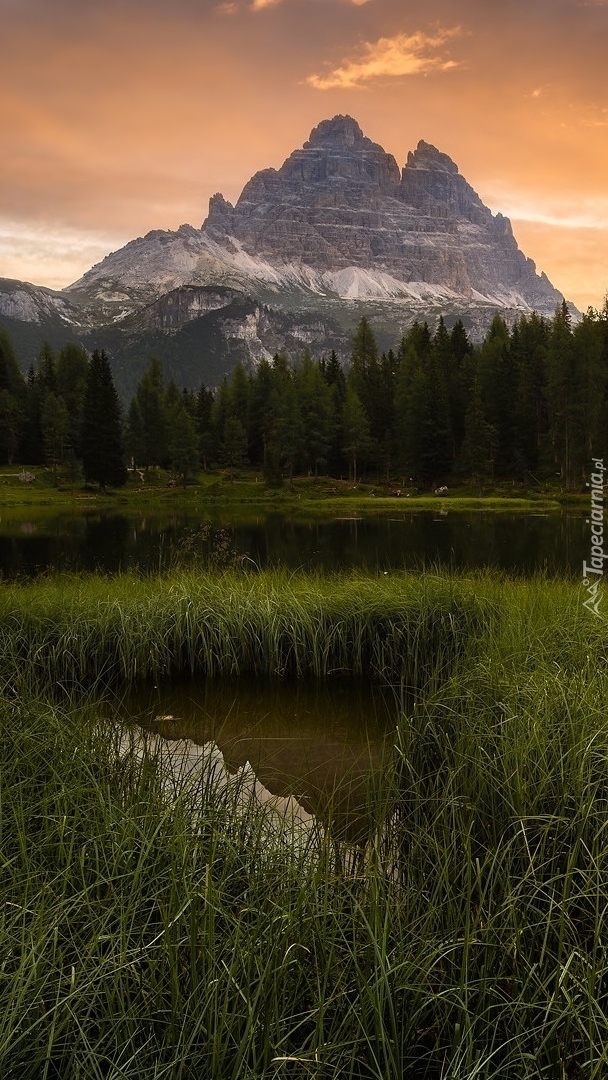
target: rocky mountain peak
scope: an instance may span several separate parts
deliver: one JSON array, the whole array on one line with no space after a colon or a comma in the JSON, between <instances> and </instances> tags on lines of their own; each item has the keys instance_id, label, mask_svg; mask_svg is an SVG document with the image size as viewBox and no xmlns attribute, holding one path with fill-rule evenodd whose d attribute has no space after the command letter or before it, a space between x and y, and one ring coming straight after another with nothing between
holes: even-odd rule
<instances>
[{"instance_id":1,"label":"rocky mountain peak","mask_svg":"<svg viewBox=\"0 0 608 1080\"><path fill-rule=\"evenodd\" d=\"M303 146L304 150L319 148L325 146L337 150L348 150L358 148L370 147L374 145L363 133L357 121L349 115L337 115L330 119L324 120L311 131L310 136Z\"/></svg>"},{"instance_id":2,"label":"rocky mountain peak","mask_svg":"<svg viewBox=\"0 0 608 1080\"><path fill-rule=\"evenodd\" d=\"M408 169L421 169L439 172L449 173L454 175L458 174L458 167L447 154L441 152L433 145L420 139L415 152L409 151L405 168Z\"/></svg>"},{"instance_id":3,"label":"rocky mountain peak","mask_svg":"<svg viewBox=\"0 0 608 1080\"><path fill-rule=\"evenodd\" d=\"M164 330L185 319L184 312L199 313L210 300L200 289L227 289L275 308L317 311L325 305L343 315L342 302L381 304L400 321L405 311L427 314L427 304L436 309L474 312L480 307L551 312L562 297L519 249L507 219L493 214L463 177L452 158L422 139L400 170L395 157L365 135L353 116L337 115L319 122L303 145L291 153L280 167L260 170L248 181L234 206L218 193L211 198L208 217L199 231L183 225L175 233L153 232L111 255L69 289L69 298L98 307L121 323L137 304L157 303L164 293L182 288L190 291L157 315ZM277 338L271 351L285 344Z\"/></svg>"},{"instance_id":4,"label":"rocky mountain peak","mask_svg":"<svg viewBox=\"0 0 608 1080\"><path fill-rule=\"evenodd\" d=\"M394 157L366 136L353 116L337 115L319 122L301 148L294 150L281 167L261 170L246 184L234 208L219 195L213 197L202 233L228 252L238 251L239 261L262 259L265 266L287 267L289 273L329 274L341 296L419 291L435 288L471 300L476 296L497 298L500 302L536 306L549 311L561 297L517 248L508 220L493 214L459 172L454 160L430 143L420 140L401 171Z\"/></svg>"}]
</instances>

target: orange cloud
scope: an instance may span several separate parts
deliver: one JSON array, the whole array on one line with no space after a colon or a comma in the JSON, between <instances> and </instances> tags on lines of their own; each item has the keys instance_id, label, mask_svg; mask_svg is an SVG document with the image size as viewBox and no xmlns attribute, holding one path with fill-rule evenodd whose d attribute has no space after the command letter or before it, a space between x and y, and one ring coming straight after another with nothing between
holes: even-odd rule
<instances>
[{"instance_id":1,"label":"orange cloud","mask_svg":"<svg viewBox=\"0 0 608 1080\"><path fill-rule=\"evenodd\" d=\"M365 43L360 55L354 58L344 60L341 65L326 75L311 74L305 81L318 90L357 88L372 79L384 76L396 77L410 75L425 74L431 71L448 71L460 65L456 62L437 52L450 39L463 33L459 27L448 29L439 29L433 35L418 31L411 35L399 34L391 38L383 37L374 43Z\"/></svg>"}]
</instances>

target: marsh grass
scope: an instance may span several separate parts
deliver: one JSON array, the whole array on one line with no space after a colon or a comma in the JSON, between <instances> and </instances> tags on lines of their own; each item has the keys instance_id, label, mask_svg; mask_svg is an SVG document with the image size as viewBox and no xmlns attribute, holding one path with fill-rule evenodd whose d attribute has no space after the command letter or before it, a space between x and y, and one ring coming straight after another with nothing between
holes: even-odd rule
<instances>
[{"instance_id":1,"label":"marsh grass","mask_svg":"<svg viewBox=\"0 0 608 1080\"><path fill-rule=\"evenodd\" d=\"M454 659L481 627L481 601L438 577L405 576L391 579L356 576L295 576L279 571L260 574L234 571L212 574L181 571L156 579L125 575L113 578L57 576L31 584L8 585L0 590L0 649L7 683L34 691L56 685L69 692L94 685L130 685L139 680L189 676L256 675L303 676L362 675L417 688L444 677Z\"/></svg>"},{"instance_id":2,"label":"marsh grass","mask_svg":"<svg viewBox=\"0 0 608 1080\"><path fill-rule=\"evenodd\" d=\"M48 581L34 587L2 589L0 621L11 677L0 703L1 876L0 881L0 1076L14 1080L46 1078L347 1078L385 1080L599 1080L608 1074L608 683L605 624L584 611L577 585L563 581L510 582L490 574L466 578L300 579L271 575L240 579L232 573L201 580L181 575L151 584L135 579ZM397 696L404 681L421 689L416 706L400 723L384 785L370 794L370 838L362 859L349 863L329 828L314 851L272 844L255 814L241 818L202 791L198 816L183 797L168 802L153 761L117 753L121 732L94 703L52 700L56 668L72 687L140 674L191 662L205 672L227 663L303 675L329 660L393 679Z\"/></svg>"}]
</instances>

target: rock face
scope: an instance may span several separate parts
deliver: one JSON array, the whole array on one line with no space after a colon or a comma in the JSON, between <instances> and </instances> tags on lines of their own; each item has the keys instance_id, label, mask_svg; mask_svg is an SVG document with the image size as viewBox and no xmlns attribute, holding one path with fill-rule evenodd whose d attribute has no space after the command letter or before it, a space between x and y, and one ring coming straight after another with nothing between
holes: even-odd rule
<instances>
[{"instance_id":1,"label":"rock face","mask_svg":"<svg viewBox=\"0 0 608 1080\"><path fill-rule=\"evenodd\" d=\"M30 323L42 324L50 320L55 320L71 326L80 322L78 312L69 301L69 297L64 293L11 279L0 279L0 317Z\"/></svg>"},{"instance_id":2,"label":"rock face","mask_svg":"<svg viewBox=\"0 0 608 1080\"><path fill-rule=\"evenodd\" d=\"M126 393L134 376L133 357L152 352L166 361L175 380L189 386L214 379L238 359L254 363L283 347L292 352L308 341L317 354L332 348L346 360L353 328L364 313L372 321L382 347L393 346L413 319L462 318L473 339L482 337L496 310L509 319L531 309L550 316L564 297L517 247L508 218L490 212L447 155L422 140L400 169L395 158L365 136L352 116L337 116L316 126L301 149L295 150L279 169L264 169L250 178L234 207L220 193L211 197L208 216L200 229L187 224L174 231L153 231L112 253L61 293L17 282L0 282L0 314L19 345L19 328L36 324L39 337L48 336L57 344L69 331L90 347L107 346ZM34 346L35 334L30 329L22 337Z\"/></svg>"},{"instance_id":3,"label":"rock face","mask_svg":"<svg viewBox=\"0 0 608 1080\"><path fill-rule=\"evenodd\" d=\"M202 232L226 249L235 241L245 253L278 266L302 265L325 274L356 267L389 277L402 286L394 291L407 295L413 283L436 286L468 300L486 298L502 304L553 310L562 297L519 250L507 218L493 215L462 176L452 159L422 140L401 172L394 158L365 136L353 118L339 115L316 126L302 149L294 152L279 170L269 169L257 173L244 188L235 208L219 195L213 196Z\"/></svg>"}]
</instances>

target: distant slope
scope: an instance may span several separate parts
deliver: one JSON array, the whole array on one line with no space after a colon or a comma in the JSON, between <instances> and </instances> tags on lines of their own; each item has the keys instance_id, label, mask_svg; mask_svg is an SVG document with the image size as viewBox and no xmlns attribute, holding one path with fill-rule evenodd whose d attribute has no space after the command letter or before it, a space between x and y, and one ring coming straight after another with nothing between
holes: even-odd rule
<instances>
[{"instance_id":1,"label":"distant slope","mask_svg":"<svg viewBox=\"0 0 608 1080\"><path fill-rule=\"evenodd\" d=\"M333 349L346 360L352 332L362 314L368 315L382 342L394 345L414 319L445 317L448 325L461 316L473 338L481 338L497 310L510 322L520 313L534 310L550 316L564 297L519 249L507 217L491 213L448 156L422 140L401 171L393 157L365 136L353 118L341 115L318 124L303 147L293 152L280 169L263 169L246 184L235 206L215 194L201 230L185 224L175 231L153 231L109 255L61 293L17 281L0 280L0 318L11 334L23 366L30 364L44 339L57 346L76 339L89 348L104 347L110 354L121 393L128 396L152 354L160 357L179 386L213 385L240 359L251 365L283 348L295 355L307 344L318 354Z\"/></svg>"}]
</instances>

